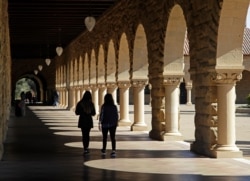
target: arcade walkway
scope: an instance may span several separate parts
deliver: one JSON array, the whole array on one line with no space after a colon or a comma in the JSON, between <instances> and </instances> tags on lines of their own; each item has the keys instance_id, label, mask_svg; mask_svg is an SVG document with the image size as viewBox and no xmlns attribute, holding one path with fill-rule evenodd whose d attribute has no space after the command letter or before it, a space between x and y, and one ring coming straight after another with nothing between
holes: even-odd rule
<instances>
[{"instance_id":1,"label":"arcade walkway","mask_svg":"<svg viewBox=\"0 0 250 181\"><path fill-rule=\"evenodd\" d=\"M189 106L181 105L181 129L185 142L164 142L149 140L147 132L130 132L128 127L118 128L117 135L117 158L110 158L109 153L110 149L105 157L102 157L100 152L101 144L101 134L97 128L97 121L95 121L95 127L91 133L90 155L83 157L80 130L76 127L77 123L77 118L73 112L53 107L45 106L32 106L28 107L25 117L16 118L12 112L7 138L5 142L5 152L3 159L0 163L0 180L12 181L15 180L48 180L52 181L56 180L75 181L82 180L87 181L136 180L140 181L187 180L193 181L200 180L218 180L223 181L250 180L250 114L236 114L237 144L244 154L244 158L238 159L213 159L200 156L189 151L189 142L194 140L193 132L194 134L193 117L194 115L193 106ZM145 106L145 115L150 131L150 106ZM131 113L131 121L133 117L132 107L130 107ZM107 146L111 148L110 141Z\"/></svg>"}]
</instances>

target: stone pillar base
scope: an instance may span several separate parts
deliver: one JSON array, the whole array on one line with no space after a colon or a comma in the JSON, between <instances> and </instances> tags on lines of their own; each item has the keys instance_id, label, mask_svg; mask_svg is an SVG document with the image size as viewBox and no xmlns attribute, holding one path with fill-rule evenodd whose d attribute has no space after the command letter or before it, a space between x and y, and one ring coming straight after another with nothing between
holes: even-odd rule
<instances>
[{"instance_id":1,"label":"stone pillar base","mask_svg":"<svg viewBox=\"0 0 250 181\"><path fill-rule=\"evenodd\" d=\"M68 106L66 105L61 105L63 106L59 106L64 109L68 109Z\"/></svg>"},{"instance_id":2,"label":"stone pillar base","mask_svg":"<svg viewBox=\"0 0 250 181\"><path fill-rule=\"evenodd\" d=\"M215 149L210 152L212 152L212 156L216 158L239 158L243 157L243 154L236 145L218 145L214 148Z\"/></svg>"},{"instance_id":3,"label":"stone pillar base","mask_svg":"<svg viewBox=\"0 0 250 181\"><path fill-rule=\"evenodd\" d=\"M243 156L243 155L242 151L227 151L213 150L212 153L212 157L217 158L242 158Z\"/></svg>"},{"instance_id":4,"label":"stone pillar base","mask_svg":"<svg viewBox=\"0 0 250 181\"><path fill-rule=\"evenodd\" d=\"M183 141L183 136L179 133L164 133L163 136L164 141Z\"/></svg>"},{"instance_id":5,"label":"stone pillar base","mask_svg":"<svg viewBox=\"0 0 250 181\"><path fill-rule=\"evenodd\" d=\"M121 119L123 120L119 120L118 125L121 126L131 126L132 122L129 120Z\"/></svg>"},{"instance_id":6,"label":"stone pillar base","mask_svg":"<svg viewBox=\"0 0 250 181\"><path fill-rule=\"evenodd\" d=\"M131 127L131 131L147 131L148 129L146 124L133 124Z\"/></svg>"},{"instance_id":7,"label":"stone pillar base","mask_svg":"<svg viewBox=\"0 0 250 181\"><path fill-rule=\"evenodd\" d=\"M151 130L149 133L149 137L152 139L162 141L164 140L162 135L160 131L156 130Z\"/></svg>"},{"instance_id":8,"label":"stone pillar base","mask_svg":"<svg viewBox=\"0 0 250 181\"><path fill-rule=\"evenodd\" d=\"M211 145L203 142L194 141L194 142L190 144L190 150L195 153L200 155L209 156L207 157L212 157L211 152Z\"/></svg>"},{"instance_id":9,"label":"stone pillar base","mask_svg":"<svg viewBox=\"0 0 250 181\"><path fill-rule=\"evenodd\" d=\"M74 112L75 110L75 106L71 106L73 107L69 107L69 110Z\"/></svg>"}]
</instances>

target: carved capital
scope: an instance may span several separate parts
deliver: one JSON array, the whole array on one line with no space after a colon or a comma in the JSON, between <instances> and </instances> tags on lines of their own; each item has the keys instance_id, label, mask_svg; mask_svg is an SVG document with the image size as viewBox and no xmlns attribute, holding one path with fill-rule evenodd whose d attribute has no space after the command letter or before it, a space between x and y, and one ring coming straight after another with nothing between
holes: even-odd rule
<instances>
[{"instance_id":1,"label":"carved capital","mask_svg":"<svg viewBox=\"0 0 250 181\"><path fill-rule=\"evenodd\" d=\"M120 81L117 83L119 88L127 88L131 87L131 85L130 81Z\"/></svg>"},{"instance_id":2,"label":"carved capital","mask_svg":"<svg viewBox=\"0 0 250 181\"><path fill-rule=\"evenodd\" d=\"M97 90L98 88L99 87L95 84L91 84L90 86L91 90Z\"/></svg>"},{"instance_id":3,"label":"carved capital","mask_svg":"<svg viewBox=\"0 0 250 181\"><path fill-rule=\"evenodd\" d=\"M89 90L90 88L90 86L88 85L83 85L84 90Z\"/></svg>"},{"instance_id":4,"label":"carved capital","mask_svg":"<svg viewBox=\"0 0 250 181\"><path fill-rule=\"evenodd\" d=\"M115 82L109 82L106 84L107 88L117 88L117 83Z\"/></svg>"},{"instance_id":5,"label":"carved capital","mask_svg":"<svg viewBox=\"0 0 250 181\"><path fill-rule=\"evenodd\" d=\"M182 82L183 77L181 76L164 76L164 79L163 84L166 85L176 85L180 84L181 80Z\"/></svg>"},{"instance_id":6,"label":"carved capital","mask_svg":"<svg viewBox=\"0 0 250 181\"><path fill-rule=\"evenodd\" d=\"M104 83L99 84L97 85L99 89L101 89L106 88L106 84Z\"/></svg>"},{"instance_id":7,"label":"carved capital","mask_svg":"<svg viewBox=\"0 0 250 181\"><path fill-rule=\"evenodd\" d=\"M216 73L212 74L212 78L211 79L216 83L228 83L226 84L235 83L237 81L241 80L242 78L242 73L236 72L238 73L232 72L226 72L222 73Z\"/></svg>"},{"instance_id":8,"label":"carved capital","mask_svg":"<svg viewBox=\"0 0 250 181\"><path fill-rule=\"evenodd\" d=\"M136 79L132 80L132 86L135 87L145 87L148 82L147 80L143 79Z\"/></svg>"},{"instance_id":9,"label":"carved capital","mask_svg":"<svg viewBox=\"0 0 250 181\"><path fill-rule=\"evenodd\" d=\"M192 81L188 81L187 83L186 81L186 89L192 89Z\"/></svg>"}]
</instances>

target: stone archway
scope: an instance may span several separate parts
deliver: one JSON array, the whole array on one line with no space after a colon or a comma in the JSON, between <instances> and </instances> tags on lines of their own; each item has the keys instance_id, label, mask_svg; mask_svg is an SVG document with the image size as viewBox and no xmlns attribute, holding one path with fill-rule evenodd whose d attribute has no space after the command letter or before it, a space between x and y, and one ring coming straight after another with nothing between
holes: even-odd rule
<instances>
[{"instance_id":1,"label":"stone archway","mask_svg":"<svg viewBox=\"0 0 250 181\"><path fill-rule=\"evenodd\" d=\"M218 114L217 110L217 106L219 94L217 91L219 81L215 79L225 78L222 76L216 76L224 69L223 60L220 53L231 50L222 48L229 43L233 44L235 39L237 44L240 36L239 31L234 31L238 23L241 29L244 22L242 18L243 11L238 7L248 6L249 0L244 0L240 2L238 0L226 1L204 1L201 5L199 1L155 1L151 0L147 1L120 1L112 11L112 12L102 18L96 25L92 33L85 33L78 37L68 48L58 61L69 62L74 53L80 54L80 51L87 52L99 44L105 45L104 52L104 79L103 83L108 87L109 91L113 90L112 83L117 84L117 52L116 48L110 60L111 51L117 42L116 38L122 36L123 33L128 33L129 51L130 60L132 61L131 80L134 87L134 80L140 76L142 71L147 70L149 81L152 86L151 92L152 98L152 129L149 134L152 139L164 140L164 136L169 138L173 137L173 132L178 138L180 135L178 128L178 105L173 103L177 101L178 93L177 88L184 75L183 70L183 50L185 33L187 29L190 48L190 72L195 94L195 135L196 141L191 145L191 150L203 155L214 156L211 151L217 143ZM145 48L143 53L149 53L143 60L134 56L140 53L140 47L136 46L138 31L137 27L142 27L144 34ZM84 70L84 85L89 86L89 66L85 57ZM231 26L227 26L226 36L230 34L230 27L233 25L232 32L233 38L229 37L226 38L230 41L226 43L220 35L223 31L225 24L230 25L231 21ZM164 106L163 98L170 93L173 93L165 103L172 103ZM66 77L64 88L68 89L72 86ZM240 46L236 45L238 49L232 49L238 58ZM144 67L137 67L141 63L146 66L145 61L149 64L148 68ZM70 69L70 63L65 63L67 71ZM131 46L134 39L135 37L135 47ZM236 58L229 61L236 61L240 60ZM83 43L81 51L78 47ZM164 128L163 122L169 126ZM233 12L231 15L223 12ZM171 115L169 118L165 118L165 115ZM115 39L115 43L109 43Z\"/></svg>"},{"instance_id":2,"label":"stone archway","mask_svg":"<svg viewBox=\"0 0 250 181\"><path fill-rule=\"evenodd\" d=\"M148 68L147 47L147 40L145 30L141 23L139 24L136 30L134 44L132 70L132 86L133 92L134 114L134 122L132 126L131 125L131 130L139 131L140 130L147 130L147 126L145 122L144 111L144 106L145 102L144 95L144 89L148 82Z\"/></svg>"},{"instance_id":3,"label":"stone archway","mask_svg":"<svg viewBox=\"0 0 250 181\"><path fill-rule=\"evenodd\" d=\"M235 86L237 81L241 80L242 76L242 72L244 68L243 63L242 43L243 39L247 9L248 11L249 0L242 1L238 1L224 1L221 5L221 15L219 23L218 33L217 50L216 60L215 75L213 80L216 85L217 91L217 119L218 127L217 138L217 142L214 149L212 153L214 157L228 157L228 155L232 155L229 157L237 157L242 156L242 153L236 145L235 120L235 107L236 95Z\"/></svg>"},{"instance_id":4,"label":"stone archway","mask_svg":"<svg viewBox=\"0 0 250 181\"><path fill-rule=\"evenodd\" d=\"M118 84L119 89L118 90L119 95L120 115L119 125L124 126L129 126L131 125L131 121L129 118L129 91L131 86L130 77L130 67L131 69L130 63L131 65L129 54L129 48L126 34L125 33L121 35L120 42L119 53L118 70L118 74L117 78Z\"/></svg>"},{"instance_id":5,"label":"stone archway","mask_svg":"<svg viewBox=\"0 0 250 181\"><path fill-rule=\"evenodd\" d=\"M114 98L114 103L117 104L117 89L118 87L116 82L117 80L116 73L117 75L117 66L114 42L112 39L110 39L108 45L107 55L106 68L106 79L107 93L108 93L112 94L113 100Z\"/></svg>"},{"instance_id":6,"label":"stone archway","mask_svg":"<svg viewBox=\"0 0 250 181\"><path fill-rule=\"evenodd\" d=\"M182 9L179 5L175 5L171 10L167 24L166 31L164 46L164 67L163 74L164 80L163 84L165 91L165 121L164 140L182 140L182 136L179 130L179 111L180 95L180 91L179 87L182 80L184 76L184 43L186 32L186 24Z\"/></svg>"},{"instance_id":7,"label":"stone archway","mask_svg":"<svg viewBox=\"0 0 250 181\"><path fill-rule=\"evenodd\" d=\"M32 101L35 102L39 102L44 103L46 99L44 98L47 97L49 101L49 99L45 93L44 90L45 90L44 86L45 87L39 77L36 76L32 74L28 74L21 76L16 82L16 84L19 80L24 79L28 79L35 83L34 84L35 87L30 87L29 91L30 90L32 90L34 92L33 99ZM16 86L15 88L14 86L12 93L13 91L13 96L12 98L13 100L17 98L18 100L19 96L17 95L15 95ZM34 99L35 97L35 101Z\"/></svg>"}]
</instances>

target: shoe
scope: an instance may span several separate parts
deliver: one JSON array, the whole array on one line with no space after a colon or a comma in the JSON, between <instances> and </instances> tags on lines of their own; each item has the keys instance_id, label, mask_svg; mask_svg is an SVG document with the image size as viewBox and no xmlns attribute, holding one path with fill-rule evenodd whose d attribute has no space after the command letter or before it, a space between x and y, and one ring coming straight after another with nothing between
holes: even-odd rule
<instances>
[{"instance_id":1,"label":"shoe","mask_svg":"<svg viewBox=\"0 0 250 181\"><path fill-rule=\"evenodd\" d=\"M89 154L89 150L84 150L83 155L88 155Z\"/></svg>"},{"instance_id":2,"label":"shoe","mask_svg":"<svg viewBox=\"0 0 250 181\"><path fill-rule=\"evenodd\" d=\"M102 156L106 155L106 151L102 149L102 151L101 149Z\"/></svg>"},{"instance_id":3,"label":"shoe","mask_svg":"<svg viewBox=\"0 0 250 181\"><path fill-rule=\"evenodd\" d=\"M111 157L116 157L116 152L114 151L111 152Z\"/></svg>"}]
</instances>

